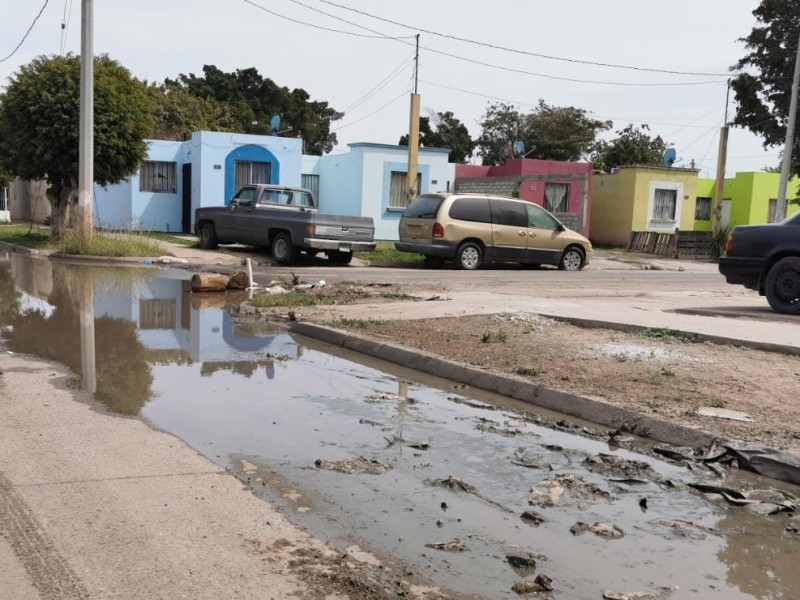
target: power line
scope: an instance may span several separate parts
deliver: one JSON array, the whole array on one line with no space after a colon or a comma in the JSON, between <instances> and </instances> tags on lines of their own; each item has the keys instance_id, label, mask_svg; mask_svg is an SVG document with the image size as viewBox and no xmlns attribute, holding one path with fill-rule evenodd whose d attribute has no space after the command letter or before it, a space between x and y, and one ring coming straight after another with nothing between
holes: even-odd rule
<instances>
[{"instance_id":1,"label":"power line","mask_svg":"<svg viewBox=\"0 0 800 600\"><path fill-rule=\"evenodd\" d=\"M732 73L718 73L683 71L643 67L562 57L517 49L443 33L399 22L327 0L318 0L319 2L362 15L376 20L419 32L425 33L443 38L508 52L545 59L572 63L645 72L694 76L730 76Z\"/></svg>"},{"instance_id":2,"label":"power line","mask_svg":"<svg viewBox=\"0 0 800 600\"><path fill-rule=\"evenodd\" d=\"M65 53L68 39L69 29L71 21L73 0L65 0L65 9L64 18L62 22L62 33L60 51L62 55Z\"/></svg>"},{"instance_id":3,"label":"power line","mask_svg":"<svg viewBox=\"0 0 800 600\"><path fill-rule=\"evenodd\" d=\"M670 83L653 82L643 83L622 82L599 80L591 80L563 77L530 71L489 63L425 46L419 47L429 52L449 57L458 60L502 71L549 79L574 83L581 83L597 85L607 85L629 87L657 87L690 86L726 83L726 81L674 82ZM343 18L304 3L299 0L288 0L307 9L327 16L336 20L364 30L383 38L397 41L410 46L415 46L405 38L390 36L365 26Z\"/></svg>"},{"instance_id":4,"label":"power line","mask_svg":"<svg viewBox=\"0 0 800 600\"><path fill-rule=\"evenodd\" d=\"M400 74L404 68L408 66L415 56L413 54L408 57L396 68L377 84L353 103L341 112L347 113L361 105L381 90Z\"/></svg>"},{"instance_id":5,"label":"power line","mask_svg":"<svg viewBox=\"0 0 800 600\"><path fill-rule=\"evenodd\" d=\"M344 124L337 128L332 130L332 133L338 132L340 130L365 120L383 110L396 102L410 93L411 89L407 89L401 94L380 107L372 112L354 121Z\"/></svg>"},{"instance_id":6,"label":"power line","mask_svg":"<svg viewBox=\"0 0 800 600\"><path fill-rule=\"evenodd\" d=\"M10 54L1 59L0 58L0 63L4 62L8 60L13 57L26 40L39 19L47 6L50 0L45 0L45 2L21 40Z\"/></svg>"}]
</instances>

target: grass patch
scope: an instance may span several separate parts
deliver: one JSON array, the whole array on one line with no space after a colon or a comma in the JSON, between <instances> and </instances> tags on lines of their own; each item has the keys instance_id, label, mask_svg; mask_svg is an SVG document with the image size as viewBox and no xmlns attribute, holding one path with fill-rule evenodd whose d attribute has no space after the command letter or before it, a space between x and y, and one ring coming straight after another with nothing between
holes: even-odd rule
<instances>
[{"instance_id":1,"label":"grass patch","mask_svg":"<svg viewBox=\"0 0 800 600\"><path fill-rule=\"evenodd\" d=\"M47 247L50 243L50 230L35 226L32 228L28 225L0 225L0 241L18 245L30 248L40 248Z\"/></svg>"},{"instance_id":2,"label":"grass patch","mask_svg":"<svg viewBox=\"0 0 800 600\"><path fill-rule=\"evenodd\" d=\"M311 294L304 291L294 291L284 294L277 294L261 293L255 296L251 302L252 305L258 308L289 307L307 307L319 305L328 305L333 304L333 299L327 296Z\"/></svg>"},{"instance_id":3,"label":"grass patch","mask_svg":"<svg viewBox=\"0 0 800 600\"><path fill-rule=\"evenodd\" d=\"M345 327L357 329L364 329L373 326L378 326L387 325L391 322L389 320L371 319L341 319L340 324Z\"/></svg>"},{"instance_id":4,"label":"grass patch","mask_svg":"<svg viewBox=\"0 0 800 600\"><path fill-rule=\"evenodd\" d=\"M639 337L664 341L675 341L680 339L673 331L663 328L647 328L638 332Z\"/></svg>"},{"instance_id":5,"label":"grass patch","mask_svg":"<svg viewBox=\"0 0 800 600\"><path fill-rule=\"evenodd\" d=\"M646 376L642 379L646 383L655 386L659 386L663 384L665 380L676 376L676 373L672 370L668 368L662 368L661 370L648 372Z\"/></svg>"},{"instance_id":6,"label":"grass patch","mask_svg":"<svg viewBox=\"0 0 800 600\"><path fill-rule=\"evenodd\" d=\"M55 247L61 252L66 254L107 257L150 257L163 255L167 253L158 241L135 235L120 235L97 232L89 239L83 237L69 230L59 241L55 242Z\"/></svg>"},{"instance_id":7,"label":"grass patch","mask_svg":"<svg viewBox=\"0 0 800 600\"><path fill-rule=\"evenodd\" d=\"M545 369L541 367L519 367L514 372L518 375L526 377L539 377L545 373Z\"/></svg>"},{"instance_id":8,"label":"grass patch","mask_svg":"<svg viewBox=\"0 0 800 600\"><path fill-rule=\"evenodd\" d=\"M420 254L397 251L393 243L383 243L378 243L374 251L361 253L357 255L358 258L372 263L390 265L395 265L399 264L406 265L422 265L424 257Z\"/></svg>"},{"instance_id":9,"label":"grass patch","mask_svg":"<svg viewBox=\"0 0 800 600\"><path fill-rule=\"evenodd\" d=\"M505 343L507 340L507 335L505 331L500 330L496 332L487 331L482 334L480 339L481 343Z\"/></svg>"}]
</instances>

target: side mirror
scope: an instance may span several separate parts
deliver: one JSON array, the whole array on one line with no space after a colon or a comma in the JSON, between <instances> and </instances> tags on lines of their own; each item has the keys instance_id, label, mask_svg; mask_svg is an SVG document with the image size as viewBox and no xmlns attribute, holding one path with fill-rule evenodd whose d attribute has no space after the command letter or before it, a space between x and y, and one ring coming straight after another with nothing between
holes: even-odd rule
<instances>
[{"instance_id":1,"label":"side mirror","mask_svg":"<svg viewBox=\"0 0 800 600\"><path fill-rule=\"evenodd\" d=\"M566 231L566 227L562 224L564 223L559 223L557 227L558 232L562 232Z\"/></svg>"},{"instance_id":2,"label":"side mirror","mask_svg":"<svg viewBox=\"0 0 800 600\"><path fill-rule=\"evenodd\" d=\"M232 211L236 209L239 205L239 201L238 198L234 198L231 202L230 206L230 210Z\"/></svg>"}]
</instances>

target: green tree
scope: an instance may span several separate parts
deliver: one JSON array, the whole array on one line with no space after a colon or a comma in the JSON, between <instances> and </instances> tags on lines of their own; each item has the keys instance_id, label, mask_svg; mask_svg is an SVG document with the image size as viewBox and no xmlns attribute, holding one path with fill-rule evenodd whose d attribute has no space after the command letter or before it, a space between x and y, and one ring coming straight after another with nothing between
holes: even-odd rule
<instances>
[{"instance_id":1,"label":"green tree","mask_svg":"<svg viewBox=\"0 0 800 600\"><path fill-rule=\"evenodd\" d=\"M489 105L481 123L482 132L477 145L484 164L489 165L500 164L514 155L514 146L517 141L523 142L526 149L525 156L529 158L574 161L586 157L595 145L598 133L611 128L612 122L592 119L585 110L573 107L553 107L540 99L538 106L527 114L520 113L514 106L503 103L494 103Z\"/></svg>"},{"instance_id":2,"label":"green tree","mask_svg":"<svg viewBox=\"0 0 800 600\"><path fill-rule=\"evenodd\" d=\"M69 206L73 203L78 179L80 58L73 55L36 58L10 77L8 88L0 98L0 169L26 180L42 179L48 181L47 197L52 207L52 224L54 237L62 236L68 223ZM152 129L152 107L144 85L132 77L129 71L106 55L95 58L95 182L103 186L116 183L135 173L146 156L147 148L144 139Z\"/></svg>"},{"instance_id":3,"label":"green tree","mask_svg":"<svg viewBox=\"0 0 800 600\"><path fill-rule=\"evenodd\" d=\"M800 25L800 0L763 0L753 12L757 22L749 35L741 40L745 43L746 55L733 67L738 70L745 69L749 72L737 75L731 83L737 105L734 125L746 128L763 138L765 148L784 145L790 106L791 89ZM792 152L792 173L800 176L800 136L796 136Z\"/></svg>"},{"instance_id":4,"label":"green tree","mask_svg":"<svg viewBox=\"0 0 800 600\"><path fill-rule=\"evenodd\" d=\"M472 139L466 126L449 111L433 113L429 116L420 116L420 142L423 147L434 148L449 148L451 151L449 155L449 161L453 163L466 163L472 155L476 145ZM399 141L399 145L408 146L409 135L403 135ZM433 122L434 127L430 126Z\"/></svg>"},{"instance_id":5,"label":"green tree","mask_svg":"<svg viewBox=\"0 0 800 600\"><path fill-rule=\"evenodd\" d=\"M306 90L281 87L270 79L262 77L255 68L242 69L227 73L212 65L204 65L202 75L182 74L175 80L166 79L165 85L170 91L180 87L194 97L217 102L227 107L230 118L222 122L213 121L208 128L212 130L232 130L254 134L270 134L270 118L277 113L281 118L281 129L291 129L292 134L303 138L306 153L320 155L331 151L337 142L336 134L330 131L331 123L342 118L343 114L337 111L323 101L312 101Z\"/></svg>"},{"instance_id":6,"label":"green tree","mask_svg":"<svg viewBox=\"0 0 800 600\"><path fill-rule=\"evenodd\" d=\"M193 132L205 130L222 131L236 131L237 125L228 105L211 98L203 98L192 95L184 87L164 85L152 85L147 88L154 105L152 130L148 137L156 139L181 141L190 139Z\"/></svg>"},{"instance_id":7,"label":"green tree","mask_svg":"<svg viewBox=\"0 0 800 600\"><path fill-rule=\"evenodd\" d=\"M592 157L592 161L596 168L606 171L620 166L633 165L661 165L663 156L667 149L667 143L659 136L652 137L649 133L649 126L645 124L636 127L631 124L617 132L617 137L609 141L602 140L596 144Z\"/></svg>"}]
</instances>

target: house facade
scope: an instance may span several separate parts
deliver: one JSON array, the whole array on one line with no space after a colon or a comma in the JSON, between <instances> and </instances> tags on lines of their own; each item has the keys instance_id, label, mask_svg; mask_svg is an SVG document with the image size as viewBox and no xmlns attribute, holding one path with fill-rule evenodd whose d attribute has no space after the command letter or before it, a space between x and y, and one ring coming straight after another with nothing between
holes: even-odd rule
<instances>
[{"instance_id":1,"label":"house facade","mask_svg":"<svg viewBox=\"0 0 800 600\"><path fill-rule=\"evenodd\" d=\"M596 175L594 181L591 218L591 239L596 245L627 246L633 232L673 233L678 230L689 231L694 229L698 179L698 171L693 169L671 168L648 166L631 166L616 168L613 173Z\"/></svg>"},{"instance_id":2,"label":"house facade","mask_svg":"<svg viewBox=\"0 0 800 600\"><path fill-rule=\"evenodd\" d=\"M591 225L591 210L593 175L592 164L530 159L513 159L501 166L456 165L455 191L461 193L486 193L521 198L543 207L555 215L570 228L588 237Z\"/></svg>"},{"instance_id":3,"label":"house facade","mask_svg":"<svg viewBox=\"0 0 800 600\"><path fill-rule=\"evenodd\" d=\"M302 185L315 191L321 211L334 214L371 217L375 225L375 240L396 241L398 237L398 225L403 212L408 203L407 186L407 147L373 143L356 143L349 145L350 151L346 153L303 157ZM449 149L421 148L419 152L419 194L451 190L455 179L455 165L449 163Z\"/></svg>"}]
</instances>

